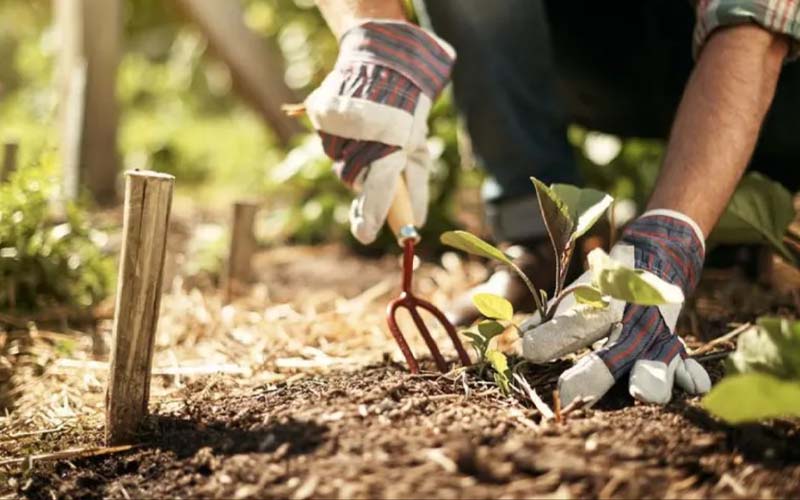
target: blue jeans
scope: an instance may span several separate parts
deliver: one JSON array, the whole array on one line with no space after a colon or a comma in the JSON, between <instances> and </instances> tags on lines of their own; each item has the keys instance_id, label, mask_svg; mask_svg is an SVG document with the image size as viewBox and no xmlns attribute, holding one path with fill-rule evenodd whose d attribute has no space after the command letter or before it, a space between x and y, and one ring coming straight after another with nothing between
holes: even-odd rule
<instances>
[{"instance_id":1,"label":"blue jeans","mask_svg":"<svg viewBox=\"0 0 800 500\"><path fill-rule=\"evenodd\" d=\"M566 134L567 123L578 123L588 128L625 136L665 138L692 67L691 44L694 16L689 2L670 0L620 0L616 2L581 0L417 0L421 20L454 46L459 54L452 77L456 104L468 128L477 162L490 174L483 191L488 219L497 240L520 241L542 237L545 233L529 177L535 176L548 183L559 182L580 183L577 167ZM800 161L800 143L795 136L800 117L800 63L785 66L773 105L752 163L776 178L796 185Z\"/></svg>"}]
</instances>

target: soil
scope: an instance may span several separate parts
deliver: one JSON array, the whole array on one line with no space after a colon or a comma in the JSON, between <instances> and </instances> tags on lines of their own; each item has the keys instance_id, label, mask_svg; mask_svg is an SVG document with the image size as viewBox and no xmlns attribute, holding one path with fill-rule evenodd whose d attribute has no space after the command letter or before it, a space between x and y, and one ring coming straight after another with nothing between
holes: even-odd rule
<instances>
[{"instance_id":1,"label":"soil","mask_svg":"<svg viewBox=\"0 0 800 500\"><path fill-rule=\"evenodd\" d=\"M285 248L260 253L255 265L261 285L233 304L225 306L213 292L174 285L164 297L154 367L189 366L195 361L245 370L224 375L154 376L151 392L151 413L137 449L105 456L0 466L0 497L47 498L464 498L587 497L610 498L800 498L800 423L780 421L732 428L713 419L700 407L700 400L677 392L665 408L634 403L621 383L597 407L572 411L559 422L545 419L526 398L501 394L494 383L458 368L445 375L434 373L431 361L423 359L424 374L411 376L399 362L399 352L384 329L383 308L398 286L397 259L365 260L336 247ZM91 336L77 336L65 364L62 335L43 331L26 336L31 369L20 375L16 408L0 422L0 460L75 447L102 446L102 415L105 371L102 344L110 342L107 326ZM731 278L731 272L706 270L702 291L690 305L678 328L693 347L730 330L732 321L750 321L766 311L796 313L797 296L778 296L758 285ZM482 265L445 255L438 265L424 264L415 279L418 292L440 304L485 276ZM525 377L549 403L556 378L572 361L528 368ZM720 356L704 363L715 381L724 374ZM5 432L26 437L4 439ZM420 353L420 340L411 345Z\"/></svg>"},{"instance_id":2,"label":"soil","mask_svg":"<svg viewBox=\"0 0 800 500\"><path fill-rule=\"evenodd\" d=\"M372 498L593 497L742 497L796 497L800 492L800 426L784 422L731 428L712 420L694 400L678 396L664 408L634 404L621 386L598 408L574 411L561 423L543 422L534 409L511 397L503 397L492 385L474 378L428 374L414 376L390 362L352 373L337 373L242 390L203 380L186 387L182 409L152 417L141 448L117 455L47 465L19 478L19 495L29 498L152 498L156 497L301 498L319 497ZM203 396L209 389L227 396L211 400ZM718 377L718 361L708 368Z\"/></svg>"}]
</instances>

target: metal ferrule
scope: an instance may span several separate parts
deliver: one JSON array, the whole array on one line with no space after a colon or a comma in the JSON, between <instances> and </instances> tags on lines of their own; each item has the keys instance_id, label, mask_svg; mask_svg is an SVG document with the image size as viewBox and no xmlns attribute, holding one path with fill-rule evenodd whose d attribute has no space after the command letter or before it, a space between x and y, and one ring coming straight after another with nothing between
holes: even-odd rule
<instances>
[{"instance_id":1,"label":"metal ferrule","mask_svg":"<svg viewBox=\"0 0 800 500\"><path fill-rule=\"evenodd\" d=\"M421 238L416 228L412 225L406 225L401 227L397 235L397 240L399 245L403 246L406 241L410 240L415 244L419 242Z\"/></svg>"}]
</instances>

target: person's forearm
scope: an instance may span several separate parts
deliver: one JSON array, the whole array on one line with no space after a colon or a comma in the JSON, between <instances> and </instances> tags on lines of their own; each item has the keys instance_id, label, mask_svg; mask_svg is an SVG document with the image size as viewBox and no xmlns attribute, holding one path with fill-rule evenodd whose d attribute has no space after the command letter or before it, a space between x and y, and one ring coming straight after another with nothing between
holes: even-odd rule
<instances>
[{"instance_id":1,"label":"person's forearm","mask_svg":"<svg viewBox=\"0 0 800 500\"><path fill-rule=\"evenodd\" d=\"M788 42L784 37L772 34L756 26L744 25L719 30L706 43L689 80L675 118L662 169L647 209L672 209L688 215L696 222L707 237L722 214L752 155L763 120L773 98L782 64L788 49Z\"/></svg>"},{"instance_id":2,"label":"person's forearm","mask_svg":"<svg viewBox=\"0 0 800 500\"><path fill-rule=\"evenodd\" d=\"M360 19L371 18L399 20L407 20L401 0L316 0L317 5L330 28L338 40L348 29L358 24Z\"/></svg>"}]
</instances>

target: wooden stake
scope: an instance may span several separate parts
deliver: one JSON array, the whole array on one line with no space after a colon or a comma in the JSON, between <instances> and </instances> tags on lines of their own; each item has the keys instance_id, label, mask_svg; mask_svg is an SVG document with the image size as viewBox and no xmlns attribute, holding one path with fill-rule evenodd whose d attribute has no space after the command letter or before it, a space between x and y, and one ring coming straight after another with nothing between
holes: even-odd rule
<instances>
[{"instance_id":1,"label":"wooden stake","mask_svg":"<svg viewBox=\"0 0 800 500\"><path fill-rule=\"evenodd\" d=\"M125 2L121 0L52 0L58 57L54 75L59 98L59 127L65 195L71 199L77 198L81 187L85 187L97 203L108 206L117 204L117 183L120 163L117 148L118 110L116 94L118 65L121 53Z\"/></svg>"},{"instance_id":2,"label":"wooden stake","mask_svg":"<svg viewBox=\"0 0 800 500\"><path fill-rule=\"evenodd\" d=\"M150 171L128 171L126 175L123 238L119 268L109 381L106 398L106 442L108 446L132 443L139 426L147 412L153 346L158 319L174 177Z\"/></svg>"},{"instance_id":3,"label":"wooden stake","mask_svg":"<svg viewBox=\"0 0 800 500\"><path fill-rule=\"evenodd\" d=\"M258 210L258 205L250 202L238 202L234 204L229 253L224 282L225 301L229 302L240 293L246 284L252 280L252 257L256 249L256 241L254 233L254 227L255 217Z\"/></svg>"},{"instance_id":4,"label":"wooden stake","mask_svg":"<svg viewBox=\"0 0 800 500\"><path fill-rule=\"evenodd\" d=\"M18 144L15 142L5 142L3 149L3 162L0 168L0 183L6 182L17 168L17 158Z\"/></svg>"}]
</instances>

